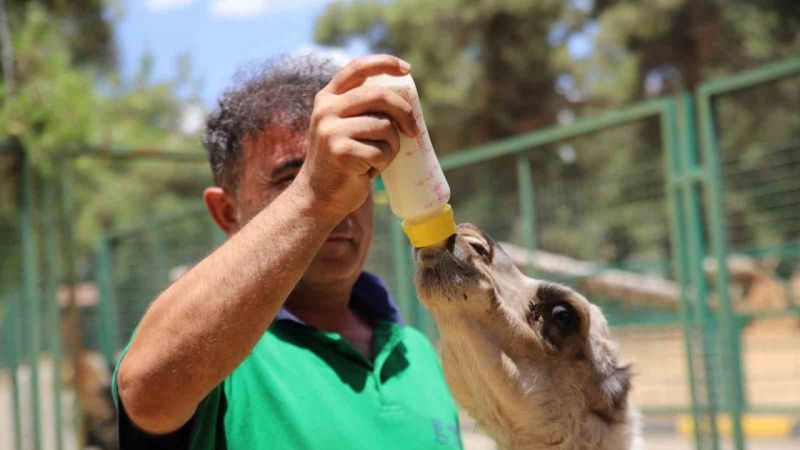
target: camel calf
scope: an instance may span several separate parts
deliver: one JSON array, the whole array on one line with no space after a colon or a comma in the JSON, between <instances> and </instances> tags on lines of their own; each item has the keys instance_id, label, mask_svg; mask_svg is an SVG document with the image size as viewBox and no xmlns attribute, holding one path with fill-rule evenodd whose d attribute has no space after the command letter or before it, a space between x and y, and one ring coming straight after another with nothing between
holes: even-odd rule
<instances>
[{"instance_id":1,"label":"camel calf","mask_svg":"<svg viewBox=\"0 0 800 450\"><path fill-rule=\"evenodd\" d=\"M489 433L502 449L524 450L637 450L642 448L639 418L627 400L631 377L629 367L621 365L605 319L600 310L578 293L562 285L528 278L521 273L498 245L473 225L462 224L444 246L419 249L416 253L415 282L420 300L433 316L440 330L444 373L455 398Z\"/></svg>"}]
</instances>

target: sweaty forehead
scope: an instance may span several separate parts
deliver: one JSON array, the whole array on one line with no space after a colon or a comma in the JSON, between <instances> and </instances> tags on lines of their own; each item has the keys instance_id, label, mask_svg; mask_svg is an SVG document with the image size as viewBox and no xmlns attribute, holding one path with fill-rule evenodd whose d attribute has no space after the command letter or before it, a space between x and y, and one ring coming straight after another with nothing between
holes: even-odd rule
<instances>
[{"instance_id":1,"label":"sweaty forehead","mask_svg":"<svg viewBox=\"0 0 800 450\"><path fill-rule=\"evenodd\" d=\"M255 138L251 138L244 142L243 166L244 178L247 182L247 172L259 172L267 175L275 168L288 161L298 159L304 159L306 151L306 133L287 125L272 125Z\"/></svg>"}]
</instances>

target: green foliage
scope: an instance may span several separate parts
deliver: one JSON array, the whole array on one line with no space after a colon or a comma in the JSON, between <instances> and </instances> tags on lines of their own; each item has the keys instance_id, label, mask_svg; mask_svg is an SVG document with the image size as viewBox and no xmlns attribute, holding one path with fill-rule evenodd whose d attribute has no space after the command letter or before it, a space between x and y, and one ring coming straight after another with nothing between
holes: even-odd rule
<instances>
[{"instance_id":1,"label":"green foliage","mask_svg":"<svg viewBox=\"0 0 800 450\"><path fill-rule=\"evenodd\" d=\"M586 58L574 59L562 54L555 64L575 80L575 88L585 95L584 103L608 106L640 99L647 95L659 95L678 92L683 89L693 89L702 81L792 56L800 50L800 11L795 0L775 0L760 2L745 0L724 1L648 0L637 2L614 0L597 0L588 8L575 7L569 12L572 22L580 24L561 37L562 44L576 34L592 30L593 51Z\"/></svg>"},{"instance_id":2,"label":"green foliage","mask_svg":"<svg viewBox=\"0 0 800 450\"><path fill-rule=\"evenodd\" d=\"M113 26L115 17L119 15L119 6L117 0L4 0L12 23L22 23L31 6L43 11L51 18L49 25L62 39L70 57L70 61L79 66L89 65L106 69L113 69L116 61L116 48L114 42Z\"/></svg>"},{"instance_id":3,"label":"green foliage","mask_svg":"<svg viewBox=\"0 0 800 450\"><path fill-rule=\"evenodd\" d=\"M198 204L204 186L211 181L206 164L162 161L138 161L116 162L94 157L68 157L80 151L126 148L166 149L199 153L199 137L196 131L188 135L181 130L181 121L187 107L201 108L191 75L191 66L185 58L179 61L178 75L173 80L155 81L151 78L152 57L144 54L139 72L129 80L93 65L79 65L73 55L76 51L59 26L52 26L62 20L35 2L25 8L24 19L12 27L17 85L13 95L3 90L0 99L0 142L15 138L26 148L37 176L60 186L63 166L58 161L68 161L73 171L77 222L76 237L82 249L88 249L104 229L141 222L150 216ZM0 214L10 226L16 220L13 208L18 166L8 154L0 158L0 168L7 176L0 182L10 201L5 202Z\"/></svg>"},{"instance_id":4,"label":"green foliage","mask_svg":"<svg viewBox=\"0 0 800 450\"><path fill-rule=\"evenodd\" d=\"M51 25L51 18L43 8L34 4L27 8L23 25L14 33L13 43L19 82L14 94L4 90L0 105L0 139L17 138L30 152L32 162L46 171L52 171L52 158L69 147L87 143L95 133L98 101L93 88L93 80L88 72L73 68L70 61L69 50L60 36Z\"/></svg>"}]
</instances>

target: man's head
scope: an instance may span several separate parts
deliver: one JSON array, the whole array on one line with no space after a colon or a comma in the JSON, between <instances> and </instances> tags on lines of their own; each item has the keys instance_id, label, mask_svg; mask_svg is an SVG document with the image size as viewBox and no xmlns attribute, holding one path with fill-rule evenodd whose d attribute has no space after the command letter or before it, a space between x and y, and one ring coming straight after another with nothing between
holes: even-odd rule
<instances>
[{"instance_id":1,"label":"man's head","mask_svg":"<svg viewBox=\"0 0 800 450\"><path fill-rule=\"evenodd\" d=\"M204 199L214 219L228 236L235 233L269 204L291 184L303 163L306 154L307 136L315 96L330 80L339 68L330 60L313 56L290 57L283 56L238 72L235 84L221 95L216 110L208 117L203 143L208 153L215 185L204 192ZM372 228L372 202L371 197L363 206L345 218L337 227L323 246L307 271L302 282L324 284L354 279L362 271L371 242Z\"/></svg>"}]
</instances>

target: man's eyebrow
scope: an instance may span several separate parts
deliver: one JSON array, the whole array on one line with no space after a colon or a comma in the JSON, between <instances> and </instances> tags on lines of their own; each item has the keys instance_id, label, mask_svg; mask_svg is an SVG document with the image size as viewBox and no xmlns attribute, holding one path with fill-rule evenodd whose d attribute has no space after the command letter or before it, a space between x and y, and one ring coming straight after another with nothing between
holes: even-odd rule
<instances>
[{"instance_id":1,"label":"man's eyebrow","mask_svg":"<svg viewBox=\"0 0 800 450\"><path fill-rule=\"evenodd\" d=\"M274 179L279 176L283 173L292 169L296 169L301 167L304 161L304 158L295 157L278 163L270 172L270 178Z\"/></svg>"}]
</instances>

